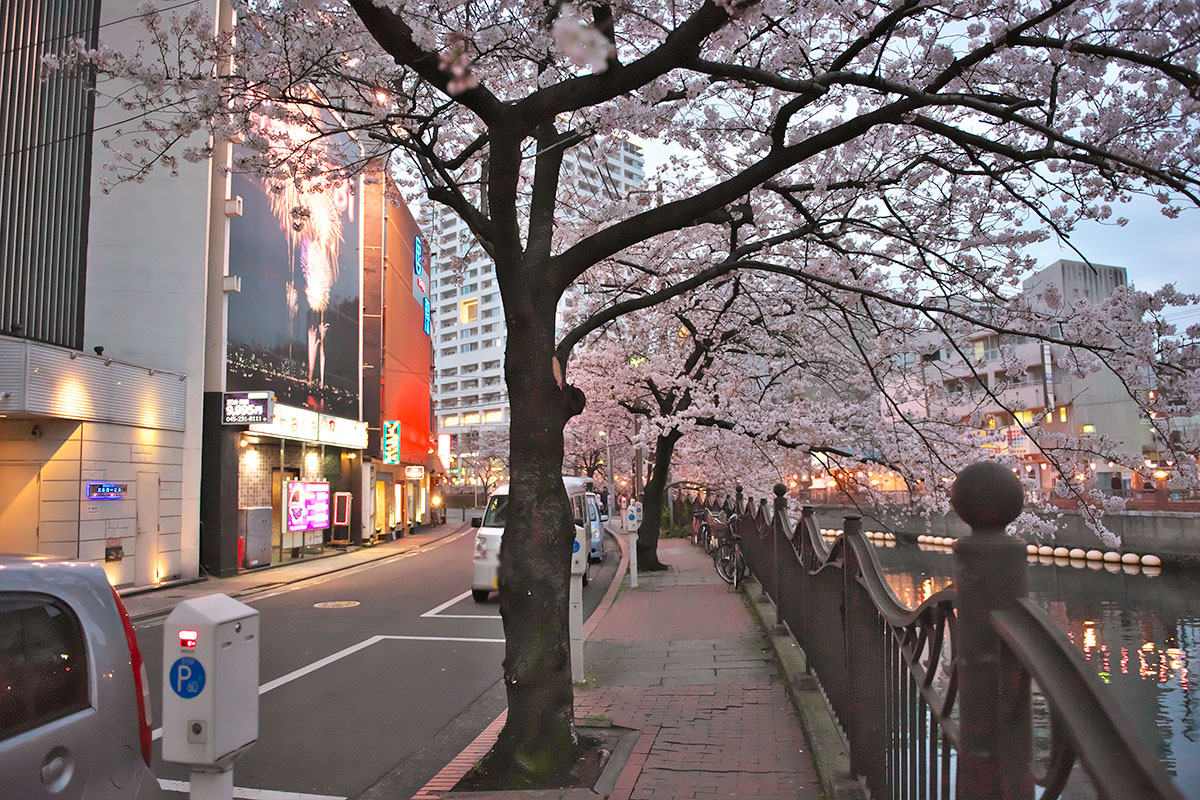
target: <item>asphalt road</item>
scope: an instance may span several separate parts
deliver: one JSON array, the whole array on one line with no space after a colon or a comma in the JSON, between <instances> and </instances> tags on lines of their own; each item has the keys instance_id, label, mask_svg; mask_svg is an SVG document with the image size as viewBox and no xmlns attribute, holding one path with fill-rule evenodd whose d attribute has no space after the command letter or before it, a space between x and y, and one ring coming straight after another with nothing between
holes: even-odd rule
<instances>
[{"instance_id":1,"label":"asphalt road","mask_svg":"<svg viewBox=\"0 0 1200 800\"><path fill-rule=\"evenodd\" d=\"M426 782L505 707L501 674L503 631L495 595L485 604L474 603L469 592L474 533L469 529L413 553L242 599L260 612L260 738L238 762L234 772L235 796L263 800L326 800L330 798L406 797ZM137 635L149 674L155 729L160 723L162 695L162 627L160 621L137 626ZM592 567L592 581L584 590L585 616L595 608L615 574L618 547L610 541L607 561ZM188 768L161 760L157 737L153 770L170 790L187 791ZM350 600L352 606L317 609L316 604Z\"/></svg>"}]
</instances>

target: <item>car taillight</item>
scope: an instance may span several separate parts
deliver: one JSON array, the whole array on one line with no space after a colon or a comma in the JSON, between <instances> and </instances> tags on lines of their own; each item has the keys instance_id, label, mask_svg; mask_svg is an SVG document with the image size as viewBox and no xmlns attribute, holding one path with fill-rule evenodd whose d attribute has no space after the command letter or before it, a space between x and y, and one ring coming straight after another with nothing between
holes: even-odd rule
<instances>
[{"instance_id":1,"label":"car taillight","mask_svg":"<svg viewBox=\"0 0 1200 800\"><path fill-rule=\"evenodd\" d=\"M150 767L152 760L152 732L151 709L149 693L149 684L145 664L139 649L131 620L115 588L112 588L113 594L121 618L128 648L135 686L137 701L140 746L145 763Z\"/></svg>"}]
</instances>

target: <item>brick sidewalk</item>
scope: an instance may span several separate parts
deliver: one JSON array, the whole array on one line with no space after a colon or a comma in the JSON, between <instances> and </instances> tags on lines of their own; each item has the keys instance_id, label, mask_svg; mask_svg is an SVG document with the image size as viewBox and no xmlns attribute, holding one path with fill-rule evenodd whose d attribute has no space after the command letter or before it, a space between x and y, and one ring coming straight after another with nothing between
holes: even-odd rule
<instances>
[{"instance_id":1,"label":"brick sidewalk","mask_svg":"<svg viewBox=\"0 0 1200 800\"><path fill-rule=\"evenodd\" d=\"M590 621L584 669L596 688L575 690L575 718L602 718L640 733L609 797L613 800L688 800L692 798L794 798L818 800L822 788L799 720L793 711L767 643L741 598L718 579L710 559L686 540L662 540L659 555L672 569L665 573L640 574L637 590L625 584L610 607L602 605ZM495 740L499 720L414 797L423 800L440 799ZM595 792L578 790L470 794L471 798L596 798Z\"/></svg>"},{"instance_id":2,"label":"brick sidewalk","mask_svg":"<svg viewBox=\"0 0 1200 800\"><path fill-rule=\"evenodd\" d=\"M602 715L617 725L641 730L641 737L612 794L613 800L662 800L666 798L819 798L821 788L800 723L793 711L768 647L741 598L718 579L710 559L684 539L660 540L659 555L672 571L640 575L638 589L624 588L585 646L586 671L597 679L598 688L575 692L576 717Z\"/></svg>"}]
</instances>

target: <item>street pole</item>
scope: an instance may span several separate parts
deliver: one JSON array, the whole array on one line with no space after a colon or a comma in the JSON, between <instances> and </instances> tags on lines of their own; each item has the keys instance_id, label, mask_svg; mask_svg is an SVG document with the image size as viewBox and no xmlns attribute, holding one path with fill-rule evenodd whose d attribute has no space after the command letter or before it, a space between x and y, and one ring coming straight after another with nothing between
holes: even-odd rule
<instances>
[{"instance_id":1,"label":"street pole","mask_svg":"<svg viewBox=\"0 0 1200 800\"><path fill-rule=\"evenodd\" d=\"M638 500L642 498L643 490L643 453L640 443L635 446L635 456L634 460L635 472L633 488L634 488L634 499ZM634 431L635 437L640 433L640 419L635 414L634 419Z\"/></svg>"}]
</instances>

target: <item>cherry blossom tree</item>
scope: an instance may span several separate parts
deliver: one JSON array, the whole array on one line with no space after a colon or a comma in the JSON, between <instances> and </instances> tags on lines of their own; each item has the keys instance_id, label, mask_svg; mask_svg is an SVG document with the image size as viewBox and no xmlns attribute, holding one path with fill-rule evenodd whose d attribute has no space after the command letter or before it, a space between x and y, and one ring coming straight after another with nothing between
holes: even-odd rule
<instances>
[{"instance_id":1,"label":"cherry blossom tree","mask_svg":"<svg viewBox=\"0 0 1200 800\"><path fill-rule=\"evenodd\" d=\"M454 209L494 261L508 329L505 371L511 405L511 501L500 575L509 720L484 767L540 782L570 763L575 740L567 636L567 590L573 526L561 480L565 423L584 409L585 395L570 382L569 357L581 335L555 339L556 307L565 290L611 259L640 277L637 291L596 312L595 325L701 287L736 270L758 270L824 298L838 334L871 368L854 380L878 389L889 377L879 357L915 331L913 318L957 340L976 324L1010 330L990 312L1031 267L1021 247L1053 234L1068 242L1076 221L1110 219L1115 205L1139 192L1156 196L1169 216L1197 200L1197 55L1200 27L1191 9L1166 0L1121 3L1021 0L958 3L717 0L625 3L474 0L253 0L239 6L237 25L207 20L192 6L182 17L146 13L149 37L139 53L84 52L98 88L136 115L102 138L119 155L112 178L139 177L154 167L207 158L225 141L241 139L248 155L233 166L309 185L352 173L373 157L403 157L430 199ZM1143 315L1181 297L1128 292L1107 308L1049 324L1039 335L1104 355L1140 393L1148 364L1175 381L1181 397L1195 388L1164 339L1137 327ZM672 164L646 190L596 204L561 179L565 154L586 145L602 159L622 157L621 135L654 139L674 148ZM690 273L657 274L642 257L648 251L680 248L695 258ZM913 431L922 426L896 402L890 413ZM733 239L714 250L712 230L721 224ZM1128 319L1124 339L1099 324ZM345 130L358 135L353 149L336 145ZM884 308L907 321L893 326Z\"/></svg>"}]
</instances>

